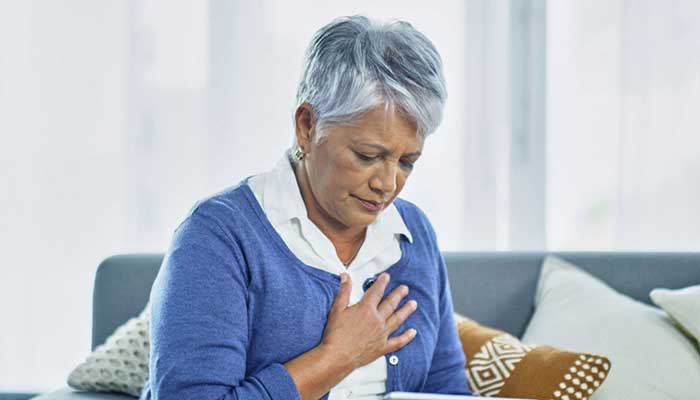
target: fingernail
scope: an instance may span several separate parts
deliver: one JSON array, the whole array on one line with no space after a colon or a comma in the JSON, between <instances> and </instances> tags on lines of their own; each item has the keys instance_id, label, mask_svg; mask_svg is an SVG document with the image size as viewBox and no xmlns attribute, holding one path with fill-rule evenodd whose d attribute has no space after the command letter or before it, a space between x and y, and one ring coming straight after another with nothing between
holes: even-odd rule
<instances>
[{"instance_id":1,"label":"fingernail","mask_svg":"<svg viewBox=\"0 0 700 400\"><path fill-rule=\"evenodd\" d=\"M410 333L408 334L412 337L415 337L417 335L417 331L414 329L412 327L409 331Z\"/></svg>"},{"instance_id":2,"label":"fingernail","mask_svg":"<svg viewBox=\"0 0 700 400\"><path fill-rule=\"evenodd\" d=\"M411 308L416 309L417 307L417 302L416 300L412 300L410 301L411 305Z\"/></svg>"},{"instance_id":3,"label":"fingernail","mask_svg":"<svg viewBox=\"0 0 700 400\"><path fill-rule=\"evenodd\" d=\"M341 284L346 282L347 278L347 274L345 273L341 273L340 277L341 283Z\"/></svg>"}]
</instances>

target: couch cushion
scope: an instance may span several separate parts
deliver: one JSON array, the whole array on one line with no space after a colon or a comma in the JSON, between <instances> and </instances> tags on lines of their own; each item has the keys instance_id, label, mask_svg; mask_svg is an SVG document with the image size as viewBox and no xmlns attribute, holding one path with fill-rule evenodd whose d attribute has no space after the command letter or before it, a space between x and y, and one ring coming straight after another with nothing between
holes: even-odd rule
<instances>
[{"instance_id":1,"label":"couch cushion","mask_svg":"<svg viewBox=\"0 0 700 400\"><path fill-rule=\"evenodd\" d=\"M555 257L548 257L544 263L535 298L535 312L523 338L525 343L543 343L582 352L604 354L612 361L613 367L606 382L593 397L598 400L615 399L655 400L660 399L689 399L697 397L697 384L700 380L700 356L691 341L676 329L665 313L656 308L632 299L615 291L604 283L568 262ZM633 281L637 277L630 274L629 279ZM610 265L608 269L615 269L616 265Z\"/></svg>"}]
</instances>

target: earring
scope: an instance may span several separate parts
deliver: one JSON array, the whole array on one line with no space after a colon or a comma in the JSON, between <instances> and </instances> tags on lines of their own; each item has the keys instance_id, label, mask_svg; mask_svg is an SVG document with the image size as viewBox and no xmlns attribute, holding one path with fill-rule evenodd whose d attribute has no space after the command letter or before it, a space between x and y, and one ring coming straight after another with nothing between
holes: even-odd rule
<instances>
[{"instance_id":1,"label":"earring","mask_svg":"<svg viewBox=\"0 0 700 400\"><path fill-rule=\"evenodd\" d=\"M297 161L301 161L306 155L306 154L303 149L299 146L294 152L293 154L293 158Z\"/></svg>"}]
</instances>

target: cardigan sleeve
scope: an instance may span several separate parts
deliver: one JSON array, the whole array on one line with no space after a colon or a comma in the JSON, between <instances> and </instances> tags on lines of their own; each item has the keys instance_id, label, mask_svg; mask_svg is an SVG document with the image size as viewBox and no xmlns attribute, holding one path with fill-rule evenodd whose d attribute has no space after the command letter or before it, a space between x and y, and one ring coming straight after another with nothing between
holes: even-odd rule
<instances>
[{"instance_id":1,"label":"cardigan sleeve","mask_svg":"<svg viewBox=\"0 0 700 400\"><path fill-rule=\"evenodd\" d=\"M465 368L465 358L454 321L453 306L445 261L437 242L437 236L427 217L421 210L416 207L427 231L430 242L430 246L432 253L431 257L435 258L438 267L439 285L438 293L439 299L439 320L438 337L425 384L421 391L429 393L460 394L471 394L468 385Z\"/></svg>"},{"instance_id":2,"label":"cardigan sleeve","mask_svg":"<svg viewBox=\"0 0 700 400\"><path fill-rule=\"evenodd\" d=\"M245 260L235 241L221 227L216 219L194 212L176 230L171 245L151 291L151 324L150 375L142 399L161 400L215 400L282 399L299 400L300 396L294 382L282 364L274 363L246 374L246 356L249 339L248 314L247 310L248 282Z\"/></svg>"},{"instance_id":3,"label":"cardigan sleeve","mask_svg":"<svg viewBox=\"0 0 700 400\"><path fill-rule=\"evenodd\" d=\"M439 329L437 343L432 359L427 379L422 391L429 393L462 394L471 394L468 386L465 368L465 357L458 337L453 314L453 308L445 263L442 255L438 251L440 280L439 307Z\"/></svg>"}]
</instances>

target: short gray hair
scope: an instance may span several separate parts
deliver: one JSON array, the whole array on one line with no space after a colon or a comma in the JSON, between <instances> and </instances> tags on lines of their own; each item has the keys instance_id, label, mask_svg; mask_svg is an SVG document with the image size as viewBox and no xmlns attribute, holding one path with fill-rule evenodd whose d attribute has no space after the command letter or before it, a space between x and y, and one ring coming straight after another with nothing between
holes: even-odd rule
<instances>
[{"instance_id":1,"label":"short gray hair","mask_svg":"<svg viewBox=\"0 0 700 400\"><path fill-rule=\"evenodd\" d=\"M316 32L306 52L303 69L297 92L297 107L307 101L315 111L317 140L324 135L324 128L330 125L352 123L369 110L381 105L390 110L399 112L416 122L418 136L424 138L435 131L441 122L443 109L447 94L442 69L441 57L432 42L409 23L404 21L379 23L362 16L339 17Z\"/></svg>"}]
</instances>

